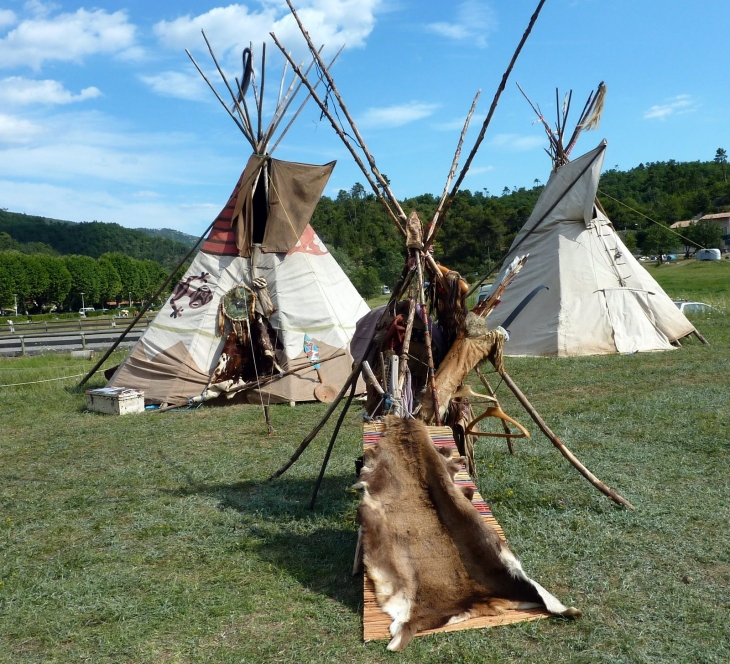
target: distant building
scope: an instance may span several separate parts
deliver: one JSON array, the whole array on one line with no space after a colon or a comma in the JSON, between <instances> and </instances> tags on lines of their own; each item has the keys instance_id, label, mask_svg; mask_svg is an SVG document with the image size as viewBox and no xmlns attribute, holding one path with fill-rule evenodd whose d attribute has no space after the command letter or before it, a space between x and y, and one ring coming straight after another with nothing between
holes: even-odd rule
<instances>
[{"instance_id":1,"label":"distant building","mask_svg":"<svg viewBox=\"0 0 730 664\"><path fill-rule=\"evenodd\" d=\"M726 249L730 248L730 212L722 212L720 213L704 215L698 219L687 220L675 222L670 227L674 229L685 228L695 224L699 221L703 221L707 220L715 222L719 227L723 237L723 241Z\"/></svg>"}]
</instances>

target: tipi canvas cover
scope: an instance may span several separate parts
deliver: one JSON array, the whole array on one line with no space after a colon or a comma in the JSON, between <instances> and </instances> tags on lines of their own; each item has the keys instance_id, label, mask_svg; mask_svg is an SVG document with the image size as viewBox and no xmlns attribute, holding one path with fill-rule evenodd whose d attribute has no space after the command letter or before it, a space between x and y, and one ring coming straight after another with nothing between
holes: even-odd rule
<instances>
[{"instance_id":1,"label":"tipi canvas cover","mask_svg":"<svg viewBox=\"0 0 730 664\"><path fill-rule=\"evenodd\" d=\"M111 378L109 385L143 389L148 401L177 405L192 400L206 400L222 393L231 396L242 387L241 381L217 381L213 378L224 369L226 330L221 328L221 299L237 287L260 294L264 289L274 310L267 313L266 324L274 339L276 371L259 389L251 389L250 382L243 392L249 401L282 402L315 400L314 391L321 381L339 390L349 375L352 361L348 347L358 319L370 309L308 223L335 163L322 166L299 165L253 154L226 205L187 272L128 357ZM304 349L305 340L318 347L319 373ZM260 362L253 367L259 378L264 364ZM281 374L300 367L304 369L280 378Z\"/></svg>"},{"instance_id":2,"label":"tipi canvas cover","mask_svg":"<svg viewBox=\"0 0 730 664\"><path fill-rule=\"evenodd\" d=\"M566 356L670 350L673 342L693 332L694 328L657 283L632 255L618 236L610 221L596 203L596 194L606 146L605 140L596 149L561 167L552 174L530 217L514 240L505 265L517 254L530 254L526 265L504 292L501 304L488 317L490 327L500 326L509 315L537 286L544 285L549 289L539 292L509 326L510 339L504 348L507 355ZM505 266L495 282L500 282Z\"/></svg>"}]
</instances>

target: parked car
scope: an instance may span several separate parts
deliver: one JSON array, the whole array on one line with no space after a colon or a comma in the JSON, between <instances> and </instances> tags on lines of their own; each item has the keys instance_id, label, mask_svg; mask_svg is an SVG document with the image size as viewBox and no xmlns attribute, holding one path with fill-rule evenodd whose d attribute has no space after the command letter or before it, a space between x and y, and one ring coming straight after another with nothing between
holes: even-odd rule
<instances>
[{"instance_id":1,"label":"parked car","mask_svg":"<svg viewBox=\"0 0 730 664\"><path fill-rule=\"evenodd\" d=\"M82 307L79 311L79 313L83 316L85 316L88 312L92 312L95 311L95 307Z\"/></svg>"},{"instance_id":2,"label":"parked car","mask_svg":"<svg viewBox=\"0 0 730 664\"><path fill-rule=\"evenodd\" d=\"M391 290L389 286L385 285L384 284L381 291L383 295L387 295L391 294Z\"/></svg>"},{"instance_id":3,"label":"parked car","mask_svg":"<svg viewBox=\"0 0 730 664\"><path fill-rule=\"evenodd\" d=\"M479 287L477 303L481 302L487 298L492 289L493 284L485 284Z\"/></svg>"},{"instance_id":4,"label":"parked car","mask_svg":"<svg viewBox=\"0 0 730 664\"><path fill-rule=\"evenodd\" d=\"M708 313L714 310L712 306L701 302L679 301L674 301L675 307L676 305L680 312L686 315L703 314Z\"/></svg>"}]
</instances>

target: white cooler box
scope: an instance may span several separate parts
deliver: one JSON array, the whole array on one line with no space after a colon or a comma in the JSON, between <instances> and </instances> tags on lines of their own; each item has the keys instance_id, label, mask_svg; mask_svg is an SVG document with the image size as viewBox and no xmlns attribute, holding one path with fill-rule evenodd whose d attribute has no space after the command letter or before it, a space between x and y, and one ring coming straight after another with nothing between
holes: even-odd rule
<instances>
[{"instance_id":1,"label":"white cooler box","mask_svg":"<svg viewBox=\"0 0 730 664\"><path fill-rule=\"evenodd\" d=\"M114 387L112 388L105 388L91 389L86 391L87 399L87 406L89 410L101 413L119 415L144 412L145 408L144 401L144 391L135 389L120 387Z\"/></svg>"}]
</instances>

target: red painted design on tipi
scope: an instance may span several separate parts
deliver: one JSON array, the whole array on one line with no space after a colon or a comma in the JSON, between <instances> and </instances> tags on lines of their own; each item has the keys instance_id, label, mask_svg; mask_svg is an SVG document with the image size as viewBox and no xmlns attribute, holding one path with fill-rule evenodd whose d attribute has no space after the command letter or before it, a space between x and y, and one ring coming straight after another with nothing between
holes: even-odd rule
<instances>
[{"instance_id":1,"label":"red painted design on tipi","mask_svg":"<svg viewBox=\"0 0 730 664\"><path fill-rule=\"evenodd\" d=\"M231 221L243 175L243 172L227 203L215 220L212 228L207 238L203 244L201 250L208 254L217 255L227 255L237 256L239 253L236 243L235 233L231 225Z\"/></svg>"},{"instance_id":2,"label":"red painted design on tipi","mask_svg":"<svg viewBox=\"0 0 730 664\"><path fill-rule=\"evenodd\" d=\"M316 234L310 224L307 224L304 231L295 245L288 253L287 255L291 255L298 252L316 255L324 255L329 253L325 246Z\"/></svg>"}]
</instances>

